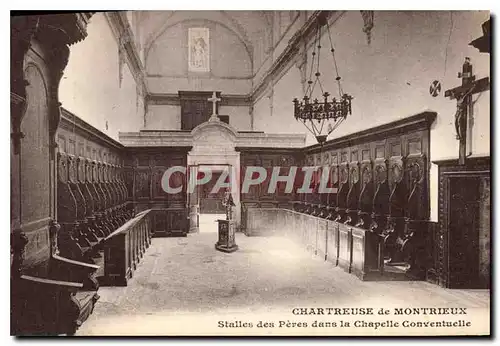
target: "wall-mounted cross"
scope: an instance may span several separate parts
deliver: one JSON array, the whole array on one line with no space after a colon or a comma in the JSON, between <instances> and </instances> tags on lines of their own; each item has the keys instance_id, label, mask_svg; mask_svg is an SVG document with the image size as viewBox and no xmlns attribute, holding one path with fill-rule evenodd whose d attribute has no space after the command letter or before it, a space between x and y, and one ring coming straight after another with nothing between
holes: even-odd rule
<instances>
[{"instance_id":1,"label":"wall-mounted cross","mask_svg":"<svg viewBox=\"0 0 500 346\"><path fill-rule=\"evenodd\" d=\"M216 92L213 92L212 97L208 99L207 100L213 104L213 109L212 114L209 120L219 120L217 114L217 102L221 101L221 99L217 97L217 96Z\"/></svg>"},{"instance_id":2,"label":"wall-mounted cross","mask_svg":"<svg viewBox=\"0 0 500 346\"><path fill-rule=\"evenodd\" d=\"M462 72L458 72L458 78L462 78L462 85L445 91L445 97L449 97L457 100L457 110L455 114L455 124L456 136L459 141L459 164L464 165L467 154L467 140L469 140L467 132L469 132L469 138L472 123L471 118L473 114L473 110L472 95L489 89L489 78L486 77L476 81L472 71L472 66L468 57L466 57L462 68Z\"/></svg>"}]
</instances>

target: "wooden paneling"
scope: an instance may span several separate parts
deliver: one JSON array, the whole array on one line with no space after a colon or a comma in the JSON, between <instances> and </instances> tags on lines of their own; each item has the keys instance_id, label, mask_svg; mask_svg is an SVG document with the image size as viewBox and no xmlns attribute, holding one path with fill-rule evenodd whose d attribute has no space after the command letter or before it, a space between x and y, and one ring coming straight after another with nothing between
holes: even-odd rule
<instances>
[{"instance_id":1,"label":"wooden paneling","mask_svg":"<svg viewBox=\"0 0 500 346\"><path fill-rule=\"evenodd\" d=\"M151 230L151 211L147 210L140 213L107 237L104 247L105 264L104 273L101 283L109 285L127 286L127 282L132 276L147 247L150 245L152 233Z\"/></svg>"},{"instance_id":2,"label":"wooden paneling","mask_svg":"<svg viewBox=\"0 0 500 346\"><path fill-rule=\"evenodd\" d=\"M245 224L246 212L249 208L257 207L268 208L292 208L292 202L297 199L296 192L300 178L297 176L291 193L285 193L286 184L278 182L275 193L268 193L269 181L274 167L280 167L280 175L287 175L290 171L290 167L299 164L301 155L300 151L293 149L281 149L263 148L261 149L241 149L240 159L241 163L241 175L242 173L241 186L242 186L247 167L252 166L265 168L267 172L266 180L261 184L249 186L248 193L241 193L242 213L242 221L241 226L244 231ZM256 173L253 178L257 177Z\"/></svg>"},{"instance_id":3,"label":"wooden paneling","mask_svg":"<svg viewBox=\"0 0 500 346\"><path fill-rule=\"evenodd\" d=\"M433 237L434 242L432 258L434 262L430 273L441 286L452 288L485 288L490 287L490 247L489 240L491 231L490 216L490 201L489 184L491 177L489 156L480 158L468 158L465 165L459 165L457 160L451 160L434 162L439 166L439 225Z\"/></svg>"},{"instance_id":4,"label":"wooden paneling","mask_svg":"<svg viewBox=\"0 0 500 346\"><path fill-rule=\"evenodd\" d=\"M179 95L181 108L181 130L191 130L202 123L208 120L212 113L213 108L212 104L207 100L212 97L212 92L179 91ZM220 97L220 92L217 92L217 97ZM216 107L218 115L218 102Z\"/></svg>"},{"instance_id":5,"label":"wooden paneling","mask_svg":"<svg viewBox=\"0 0 500 346\"><path fill-rule=\"evenodd\" d=\"M188 233L187 212L187 192L186 188L187 180L185 174L180 172L174 172L168 180L172 188L182 186L180 193L172 194L165 192L162 186L162 181L165 171L169 168L175 166L187 167L187 153L191 147L171 148L161 148L124 148L125 166L125 182L129 189L129 199L133 204L136 211L152 209L152 225L154 237L165 236L184 236Z\"/></svg>"},{"instance_id":6,"label":"wooden paneling","mask_svg":"<svg viewBox=\"0 0 500 346\"><path fill-rule=\"evenodd\" d=\"M379 236L369 231L322 218L286 209L276 208L252 208L247 211L248 214L246 218L247 224L246 231L248 236L283 236L303 246L305 250L341 268L347 272L352 273L362 280L384 279L383 273L379 267Z\"/></svg>"},{"instance_id":7,"label":"wooden paneling","mask_svg":"<svg viewBox=\"0 0 500 346\"><path fill-rule=\"evenodd\" d=\"M70 260L59 256L57 239L60 226L57 222L57 202L56 131L60 121L60 104L58 98L59 83L68 60L69 52L68 46L86 37L85 28L90 15L82 14L16 16L11 18L11 215L11 335L52 335L63 334L72 335L91 313L98 297L97 292L98 286L93 276L98 266ZM76 143L73 138L70 145L65 146L77 151ZM78 149L82 150L81 141ZM64 31L64 35L57 34Z\"/></svg>"}]
</instances>

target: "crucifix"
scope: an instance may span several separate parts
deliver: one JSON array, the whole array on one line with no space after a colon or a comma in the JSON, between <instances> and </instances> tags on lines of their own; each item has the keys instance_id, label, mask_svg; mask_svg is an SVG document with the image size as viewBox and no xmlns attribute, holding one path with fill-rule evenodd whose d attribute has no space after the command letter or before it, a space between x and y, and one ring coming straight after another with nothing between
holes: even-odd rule
<instances>
[{"instance_id":1,"label":"crucifix","mask_svg":"<svg viewBox=\"0 0 500 346\"><path fill-rule=\"evenodd\" d=\"M467 153L467 145L470 144L470 140L472 121L473 110L472 95L489 89L489 78L486 77L476 81L475 77L472 73L472 66L470 62L470 58L466 57L462 68L462 72L458 72L458 78L462 78L462 85L445 91L445 97L449 97L457 100L457 109L455 115L455 123L456 137L459 142L459 164L464 166ZM469 154L471 151L469 147Z\"/></svg>"},{"instance_id":2,"label":"crucifix","mask_svg":"<svg viewBox=\"0 0 500 346\"><path fill-rule=\"evenodd\" d=\"M221 101L221 99L217 97L217 96L216 92L213 92L212 97L208 99L206 99L210 102L212 102L213 106L212 114L209 120L210 121L215 121L219 120L218 116L217 115L217 102Z\"/></svg>"}]
</instances>

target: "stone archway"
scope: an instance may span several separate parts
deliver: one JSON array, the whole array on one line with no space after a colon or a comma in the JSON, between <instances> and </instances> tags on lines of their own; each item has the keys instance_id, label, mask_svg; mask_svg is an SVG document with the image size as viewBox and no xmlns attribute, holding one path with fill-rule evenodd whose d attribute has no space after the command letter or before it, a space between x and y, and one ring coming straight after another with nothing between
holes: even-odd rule
<instances>
[{"instance_id":1,"label":"stone archway","mask_svg":"<svg viewBox=\"0 0 500 346\"><path fill-rule=\"evenodd\" d=\"M193 146L187 157L188 170L191 174L189 179L196 179L197 174L200 166L223 166L231 168L231 179L230 177L232 195L235 205L233 215L237 229L240 225L241 217L240 188L239 180L240 168L240 153L235 150L237 139L237 131L229 125L222 122L217 118L213 117L208 121L201 124L191 131ZM195 233L199 231L199 207L196 188L192 193L188 193L189 217L190 226L189 233Z\"/></svg>"}]
</instances>

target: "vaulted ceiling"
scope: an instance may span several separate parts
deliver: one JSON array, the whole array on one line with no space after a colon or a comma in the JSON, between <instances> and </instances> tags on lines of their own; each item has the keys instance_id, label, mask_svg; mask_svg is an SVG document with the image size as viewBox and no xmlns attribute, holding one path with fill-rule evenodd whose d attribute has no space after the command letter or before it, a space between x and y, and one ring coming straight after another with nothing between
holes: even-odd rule
<instances>
[{"instance_id":1,"label":"vaulted ceiling","mask_svg":"<svg viewBox=\"0 0 500 346\"><path fill-rule=\"evenodd\" d=\"M171 26L187 21L196 20L206 20L221 24L233 32L241 41L245 46L251 56L258 41L266 37L270 38L272 34L273 16L273 11L134 11L127 14L131 20L134 33L139 36L142 48L147 52L156 39Z\"/></svg>"}]
</instances>

